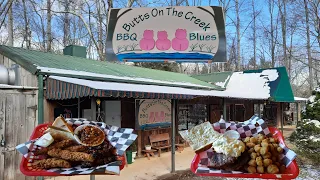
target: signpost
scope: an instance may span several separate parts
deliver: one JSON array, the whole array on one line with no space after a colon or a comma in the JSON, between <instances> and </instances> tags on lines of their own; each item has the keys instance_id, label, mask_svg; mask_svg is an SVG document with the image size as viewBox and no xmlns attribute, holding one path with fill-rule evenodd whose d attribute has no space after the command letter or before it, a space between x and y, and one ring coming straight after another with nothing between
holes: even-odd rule
<instances>
[{"instance_id":1,"label":"signpost","mask_svg":"<svg viewBox=\"0 0 320 180\"><path fill-rule=\"evenodd\" d=\"M138 8L111 9L109 13L109 22L107 38L109 47L106 49L112 49L114 53L120 61L143 62L162 62L166 61L185 62L226 62L226 48L225 25L222 7L209 6L205 7L194 7L178 6L176 7Z\"/></svg>"}]
</instances>

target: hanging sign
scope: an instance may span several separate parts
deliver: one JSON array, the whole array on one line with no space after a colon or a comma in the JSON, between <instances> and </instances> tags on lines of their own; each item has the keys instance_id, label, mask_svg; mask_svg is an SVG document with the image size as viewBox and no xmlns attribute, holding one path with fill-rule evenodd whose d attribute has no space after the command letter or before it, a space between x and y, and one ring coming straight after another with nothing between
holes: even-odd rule
<instances>
[{"instance_id":1,"label":"hanging sign","mask_svg":"<svg viewBox=\"0 0 320 180\"><path fill-rule=\"evenodd\" d=\"M171 101L169 100L149 99L139 99L141 100L136 100L136 117L138 129L143 129L155 127L159 127L170 126L171 124Z\"/></svg>"},{"instance_id":2,"label":"hanging sign","mask_svg":"<svg viewBox=\"0 0 320 180\"><path fill-rule=\"evenodd\" d=\"M226 48L225 25L222 7L211 6L201 7L178 6L176 7L140 8L111 9L109 13L109 21L107 39L107 54L109 54L111 49L120 61L145 62L163 61L168 60L180 62L197 62L201 61L226 62Z\"/></svg>"}]
</instances>

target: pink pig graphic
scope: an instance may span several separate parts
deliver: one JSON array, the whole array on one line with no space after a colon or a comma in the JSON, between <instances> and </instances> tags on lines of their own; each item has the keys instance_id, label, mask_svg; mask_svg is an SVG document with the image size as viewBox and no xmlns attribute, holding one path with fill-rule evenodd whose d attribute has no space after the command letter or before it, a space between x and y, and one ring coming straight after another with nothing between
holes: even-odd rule
<instances>
[{"instance_id":1,"label":"pink pig graphic","mask_svg":"<svg viewBox=\"0 0 320 180\"><path fill-rule=\"evenodd\" d=\"M158 31L157 36L158 38L156 42L156 46L158 50L162 50L162 51L170 49L171 45L171 41L168 39L168 35L166 31Z\"/></svg>"},{"instance_id":2,"label":"pink pig graphic","mask_svg":"<svg viewBox=\"0 0 320 180\"><path fill-rule=\"evenodd\" d=\"M141 51L142 50L149 51L153 49L154 49L155 45L155 40L153 38L154 35L153 30L145 30L143 34L143 38L141 39L139 44L140 44Z\"/></svg>"},{"instance_id":3,"label":"pink pig graphic","mask_svg":"<svg viewBox=\"0 0 320 180\"><path fill-rule=\"evenodd\" d=\"M175 33L175 37L172 41L172 48L177 51L183 51L187 50L189 46L189 42L187 38L186 39L187 33L188 32L184 29L177 29Z\"/></svg>"}]
</instances>

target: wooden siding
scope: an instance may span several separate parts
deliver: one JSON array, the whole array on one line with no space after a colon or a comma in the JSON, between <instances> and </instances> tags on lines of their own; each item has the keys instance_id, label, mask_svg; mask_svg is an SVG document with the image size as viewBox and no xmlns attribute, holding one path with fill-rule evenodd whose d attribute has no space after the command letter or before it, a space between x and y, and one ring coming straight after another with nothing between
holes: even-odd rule
<instances>
[{"instance_id":1,"label":"wooden siding","mask_svg":"<svg viewBox=\"0 0 320 180\"><path fill-rule=\"evenodd\" d=\"M0 179L13 180L23 180L36 179L33 177L27 177L23 175L20 171L19 167L22 156L14 148L19 144L26 142L29 138L34 128L37 124L36 118L37 110L36 112L37 96L36 91L28 91L8 90L4 90L0 89L0 139L3 134L6 143L4 147L0 147Z\"/></svg>"},{"instance_id":2,"label":"wooden siding","mask_svg":"<svg viewBox=\"0 0 320 180\"><path fill-rule=\"evenodd\" d=\"M22 67L20 65L19 69L20 75L20 86L38 87L37 76L34 75ZM0 64L4 65L5 67L10 68L13 64L17 64L15 62L0 54Z\"/></svg>"}]
</instances>

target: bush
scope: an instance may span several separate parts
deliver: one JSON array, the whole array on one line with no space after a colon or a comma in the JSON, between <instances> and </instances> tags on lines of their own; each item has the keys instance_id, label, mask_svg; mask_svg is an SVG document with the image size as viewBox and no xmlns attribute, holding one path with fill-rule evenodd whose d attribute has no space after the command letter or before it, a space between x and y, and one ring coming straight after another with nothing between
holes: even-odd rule
<instances>
[{"instance_id":1,"label":"bush","mask_svg":"<svg viewBox=\"0 0 320 180\"><path fill-rule=\"evenodd\" d=\"M291 142L292 142L298 147L298 151L299 151L301 155L305 156L310 159L314 162L318 164L320 163L320 122L317 120L304 119L297 127L296 131L292 133L292 134L289 138Z\"/></svg>"}]
</instances>

